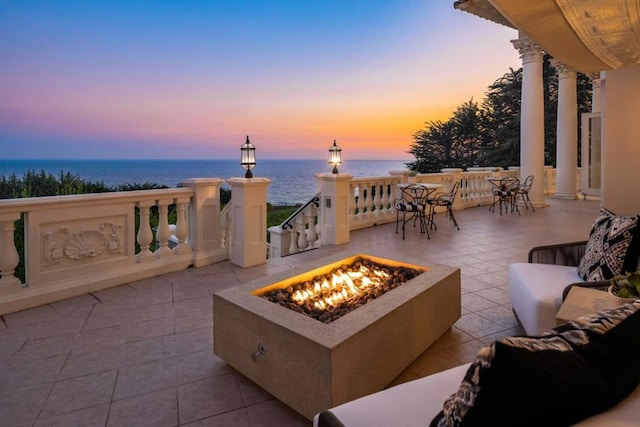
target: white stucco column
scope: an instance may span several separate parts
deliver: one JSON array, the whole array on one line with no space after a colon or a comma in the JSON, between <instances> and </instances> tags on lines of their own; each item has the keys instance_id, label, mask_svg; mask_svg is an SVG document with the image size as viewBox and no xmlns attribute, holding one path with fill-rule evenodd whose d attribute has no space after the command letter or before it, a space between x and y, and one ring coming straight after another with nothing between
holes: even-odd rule
<instances>
[{"instance_id":1,"label":"white stucco column","mask_svg":"<svg viewBox=\"0 0 640 427\"><path fill-rule=\"evenodd\" d=\"M520 158L521 175L523 179L529 175L534 175L534 181L529 194L532 204L536 207L547 206L544 199L544 109L543 86L543 50L532 40L520 33L520 38L512 41L513 45L518 51L522 60L523 68L521 99L521 127Z\"/></svg>"},{"instance_id":2,"label":"white stucco column","mask_svg":"<svg viewBox=\"0 0 640 427\"><path fill-rule=\"evenodd\" d=\"M320 206L320 236L323 245L337 245L349 242L350 238L349 219L348 215L350 196L350 182L353 176L348 174L340 174L324 173L315 175L321 195Z\"/></svg>"},{"instance_id":3,"label":"white stucco column","mask_svg":"<svg viewBox=\"0 0 640 427\"><path fill-rule=\"evenodd\" d=\"M577 199L577 87L576 72L561 62L555 59L550 62L558 74L558 95L557 118L556 157L556 194L552 197L567 199Z\"/></svg>"},{"instance_id":4,"label":"white stucco column","mask_svg":"<svg viewBox=\"0 0 640 427\"><path fill-rule=\"evenodd\" d=\"M591 112L601 112L601 98L602 94L601 89L601 72L596 72L589 75L592 85L592 105Z\"/></svg>"},{"instance_id":5,"label":"white stucco column","mask_svg":"<svg viewBox=\"0 0 640 427\"><path fill-rule=\"evenodd\" d=\"M231 262L242 267L248 267L265 263L267 258L267 188L271 181L267 178L230 178L225 181L231 186L232 197L230 203L232 227L231 238Z\"/></svg>"}]
</instances>

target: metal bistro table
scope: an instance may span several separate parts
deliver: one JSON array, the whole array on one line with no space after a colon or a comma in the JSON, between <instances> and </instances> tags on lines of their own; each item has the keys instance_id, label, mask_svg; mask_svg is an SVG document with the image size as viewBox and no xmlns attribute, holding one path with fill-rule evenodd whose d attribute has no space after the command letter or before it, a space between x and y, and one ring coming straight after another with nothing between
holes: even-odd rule
<instances>
[{"instance_id":1,"label":"metal bistro table","mask_svg":"<svg viewBox=\"0 0 640 427\"><path fill-rule=\"evenodd\" d=\"M438 189L442 187L442 184L428 183L403 183L396 185L399 191L396 195L396 234L398 231L398 224L400 220L400 216L402 213L402 222L403 240L405 236L405 226L408 221L414 218L414 225L417 220L420 225L420 233L426 233L430 239L428 228L432 219L426 212L429 196Z\"/></svg>"},{"instance_id":2,"label":"metal bistro table","mask_svg":"<svg viewBox=\"0 0 640 427\"><path fill-rule=\"evenodd\" d=\"M510 208L512 212L516 211L520 216L520 212L517 203L517 188L519 185L519 180L514 177L488 177L484 179L489 182L493 186L492 191L494 197L493 201L489 207L490 211L495 212L495 205L499 203L500 213L502 216L502 206L505 205L505 214Z\"/></svg>"}]
</instances>

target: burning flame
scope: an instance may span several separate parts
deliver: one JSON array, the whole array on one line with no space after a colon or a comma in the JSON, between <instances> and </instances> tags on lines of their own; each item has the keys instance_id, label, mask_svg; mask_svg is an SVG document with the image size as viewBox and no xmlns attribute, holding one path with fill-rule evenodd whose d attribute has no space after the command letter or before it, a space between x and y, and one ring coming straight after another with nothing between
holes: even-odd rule
<instances>
[{"instance_id":1,"label":"burning flame","mask_svg":"<svg viewBox=\"0 0 640 427\"><path fill-rule=\"evenodd\" d=\"M366 289L379 286L384 285L384 280L390 275L384 271L379 269L371 269L363 265L358 271L346 272L337 269L332 275L331 281L325 279L320 282L315 282L306 289L299 290L294 293L292 297L300 306L308 302L313 302L314 307L322 310L339 305L343 302L353 298L357 298L363 294Z\"/></svg>"}]
</instances>

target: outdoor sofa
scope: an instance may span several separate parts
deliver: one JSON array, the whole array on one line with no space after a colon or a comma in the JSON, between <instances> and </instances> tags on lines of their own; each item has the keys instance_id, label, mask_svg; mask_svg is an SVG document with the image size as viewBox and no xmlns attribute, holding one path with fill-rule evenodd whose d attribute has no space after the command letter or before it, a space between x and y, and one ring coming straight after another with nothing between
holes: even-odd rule
<instances>
[{"instance_id":1,"label":"outdoor sofa","mask_svg":"<svg viewBox=\"0 0 640 427\"><path fill-rule=\"evenodd\" d=\"M501 339L482 347L473 362L405 383L354 400L316 414L313 420L313 427L403 427L424 426L437 427L460 426L544 426L617 427L639 425L640 408L640 298L633 302L578 318L537 336L516 336Z\"/></svg>"},{"instance_id":2,"label":"outdoor sofa","mask_svg":"<svg viewBox=\"0 0 640 427\"><path fill-rule=\"evenodd\" d=\"M528 263L516 263L509 266L509 290L513 309L527 334L497 340L481 349L473 362L386 389L316 414L313 421L314 427L380 427L506 425L531 426L632 426L640 423L640 300L587 315L556 327L556 313L571 287L576 286L607 289L611 276L622 272L639 270L640 228L638 216L618 216L602 208L586 241L536 247L529 252Z\"/></svg>"},{"instance_id":3,"label":"outdoor sofa","mask_svg":"<svg viewBox=\"0 0 640 427\"><path fill-rule=\"evenodd\" d=\"M609 287L611 278L619 274L640 270L640 227L638 215L620 216L602 208L594 222L589 236L589 240L535 247L529 251L527 263L512 263L508 270L510 303L517 318L526 333L530 335L539 334L556 326L556 315L572 286L590 287L605 290Z\"/></svg>"}]
</instances>

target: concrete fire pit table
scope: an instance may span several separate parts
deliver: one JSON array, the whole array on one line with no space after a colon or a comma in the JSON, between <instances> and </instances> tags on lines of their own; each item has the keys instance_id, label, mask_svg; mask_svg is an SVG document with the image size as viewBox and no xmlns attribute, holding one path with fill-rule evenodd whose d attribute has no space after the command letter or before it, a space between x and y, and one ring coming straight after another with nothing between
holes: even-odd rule
<instances>
[{"instance_id":1,"label":"concrete fire pit table","mask_svg":"<svg viewBox=\"0 0 640 427\"><path fill-rule=\"evenodd\" d=\"M214 352L231 366L308 419L318 412L376 391L382 390L461 317L460 269L438 264L420 266L418 261L407 259L396 261L367 254L342 254L318 260L301 267L259 279L214 293L213 298L213 316ZM404 266L421 269L423 273L392 290L330 323L324 323L258 296L263 288L272 288L276 284L284 286L309 279L320 271L327 272L340 265L350 262L358 256L393 267Z\"/></svg>"}]
</instances>

